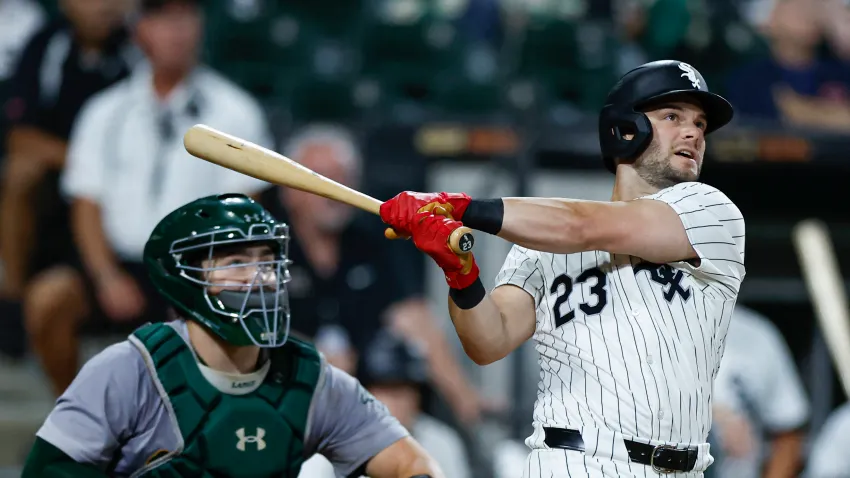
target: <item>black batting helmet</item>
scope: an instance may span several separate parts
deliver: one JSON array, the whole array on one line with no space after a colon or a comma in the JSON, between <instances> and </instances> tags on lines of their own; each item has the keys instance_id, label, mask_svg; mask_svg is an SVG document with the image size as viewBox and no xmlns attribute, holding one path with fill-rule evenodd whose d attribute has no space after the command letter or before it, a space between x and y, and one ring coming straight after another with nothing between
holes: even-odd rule
<instances>
[{"instance_id":1,"label":"black batting helmet","mask_svg":"<svg viewBox=\"0 0 850 478\"><path fill-rule=\"evenodd\" d=\"M727 124L733 118L733 109L730 103L720 95L710 92L703 76L689 64L672 60L661 60L644 64L626 73L609 92L599 117L599 133L601 150L605 166L612 172L616 171L615 158L634 158L640 155L650 143L652 136L652 127L646 115L640 109L665 97L685 94L693 97L699 102L707 117L706 135ZM633 134L634 138L630 140L622 138L626 134Z\"/></svg>"},{"instance_id":2,"label":"black batting helmet","mask_svg":"<svg viewBox=\"0 0 850 478\"><path fill-rule=\"evenodd\" d=\"M428 383L428 367L426 359L419 349L394 333L387 330L381 330L364 350L358 368L358 379L365 387L384 384L405 384L423 386Z\"/></svg>"}]
</instances>

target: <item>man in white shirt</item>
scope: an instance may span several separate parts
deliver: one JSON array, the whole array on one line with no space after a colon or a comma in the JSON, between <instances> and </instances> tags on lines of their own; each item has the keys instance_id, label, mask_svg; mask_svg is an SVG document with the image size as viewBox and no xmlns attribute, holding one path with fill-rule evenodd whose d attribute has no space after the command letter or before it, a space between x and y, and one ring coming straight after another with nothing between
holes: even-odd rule
<instances>
[{"instance_id":1,"label":"man in white shirt","mask_svg":"<svg viewBox=\"0 0 850 478\"><path fill-rule=\"evenodd\" d=\"M809 419L809 403L790 351L780 332L770 320L754 311L739 304L735 308L727 336L725 352L714 384L714 425L712 431L719 445L717 467L713 472L716 476L726 478L790 478L798 475L802 461L802 446L805 436L803 430Z\"/></svg>"},{"instance_id":2,"label":"man in white shirt","mask_svg":"<svg viewBox=\"0 0 850 478\"><path fill-rule=\"evenodd\" d=\"M165 303L157 300L141 262L144 244L155 224L171 210L196 198L217 193L234 192L256 195L269 184L192 157L183 148L182 135L191 125L202 122L265 146L272 145L262 108L245 91L198 63L203 27L202 11L198 0L142 0L136 27L137 42L148 59L136 68L131 77L98 94L85 105L73 129L62 184L63 193L71 203L72 227L82 263L59 266L40 274L30 288L24 301L25 319L33 349L37 353L57 395L62 394L77 372L77 329L87 318L99 328L117 325L126 330L144 322L164 320Z\"/></svg>"},{"instance_id":3,"label":"man in white shirt","mask_svg":"<svg viewBox=\"0 0 850 478\"><path fill-rule=\"evenodd\" d=\"M0 84L12 76L20 54L36 29L41 26L45 18L44 10L35 0L0 0Z\"/></svg>"},{"instance_id":4,"label":"man in white shirt","mask_svg":"<svg viewBox=\"0 0 850 478\"><path fill-rule=\"evenodd\" d=\"M357 375L362 385L379 401L386 405L390 412L437 462L447 475L453 478L468 478L472 477L467 451L461 438L456 431L446 424L426 414L421 411L422 389L428 382L428 364L423 352L400 336L386 329L376 334L369 347L364 350ZM325 458L319 455L315 455L301 467L299 478L333 478L333 468Z\"/></svg>"}]
</instances>

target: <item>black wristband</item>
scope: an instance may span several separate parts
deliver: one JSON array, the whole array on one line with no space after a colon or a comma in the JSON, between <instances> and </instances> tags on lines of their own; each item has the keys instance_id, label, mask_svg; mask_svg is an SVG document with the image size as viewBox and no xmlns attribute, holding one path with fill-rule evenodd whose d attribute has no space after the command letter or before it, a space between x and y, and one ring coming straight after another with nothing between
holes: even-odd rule
<instances>
[{"instance_id":1,"label":"black wristband","mask_svg":"<svg viewBox=\"0 0 850 478\"><path fill-rule=\"evenodd\" d=\"M469 286L463 289L450 288L449 295L453 301L460 309L467 310L475 307L483 300L486 295L486 290L479 277Z\"/></svg>"},{"instance_id":2,"label":"black wristband","mask_svg":"<svg viewBox=\"0 0 850 478\"><path fill-rule=\"evenodd\" d=\"M495 198L497 199L471 200L463 214L461 220L465 226L493 235L497 235L502 228L504 212L504 204L502 198Z\"/></svg>"}]
</instances>

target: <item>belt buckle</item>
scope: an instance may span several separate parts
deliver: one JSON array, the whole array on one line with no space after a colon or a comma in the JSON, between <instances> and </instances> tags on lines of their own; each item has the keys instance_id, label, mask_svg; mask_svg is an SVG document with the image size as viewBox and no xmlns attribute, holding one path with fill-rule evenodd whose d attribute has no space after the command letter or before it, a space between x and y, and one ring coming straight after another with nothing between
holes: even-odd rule
<instances>
[{"instance_id":1,"label":"belt buckle","mask_svg":"<svg viewBox=\"0 0 850 478\"><path fill-rule=\"evenodd\" d=\"M650 459L650 465L654 471L663 474L668 474L677 472L679 470L664 468L655 464L655 461L657 453L662 450L677 450L676 446L666 445L659 445L654 447Z\"/></svg>"}]
</instances>

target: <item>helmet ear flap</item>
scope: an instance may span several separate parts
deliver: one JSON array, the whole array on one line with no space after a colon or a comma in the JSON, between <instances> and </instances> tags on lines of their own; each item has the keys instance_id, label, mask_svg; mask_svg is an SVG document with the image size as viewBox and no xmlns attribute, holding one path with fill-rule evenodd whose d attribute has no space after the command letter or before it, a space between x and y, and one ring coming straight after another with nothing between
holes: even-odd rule
<instances>
[{"instance_id":1,"label":"helmet ear flap","mask_svg":"<svg viewBox=\"0 0 850 478\"><path fill-rule=\"evenodd\" d=\"M612 172L616 171L615 158L633 160L643 152L650 143L652 136L652 126L647 116L643 113L632 111L616 111L607 106L600 114L599 127L600 143L605 166Z\"/></svg>"}]
</instances>

